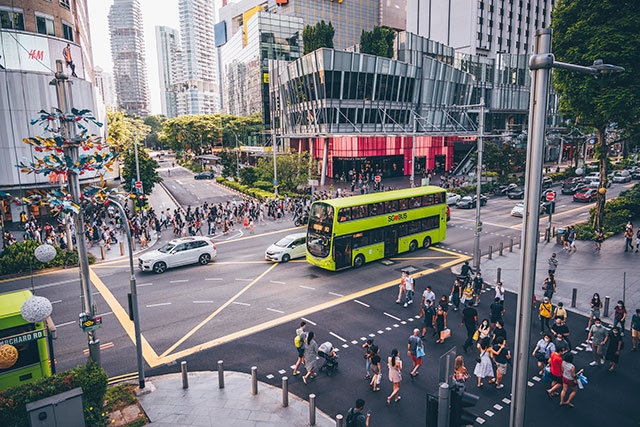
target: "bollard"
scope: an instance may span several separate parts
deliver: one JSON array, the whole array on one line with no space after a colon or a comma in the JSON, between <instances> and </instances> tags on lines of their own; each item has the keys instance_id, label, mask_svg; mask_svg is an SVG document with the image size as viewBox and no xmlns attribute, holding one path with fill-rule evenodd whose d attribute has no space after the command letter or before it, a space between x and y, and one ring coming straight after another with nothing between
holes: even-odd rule
<instances>
[{"instance_id":1,"label":"bollard","mask_svg":"<svg viewBox=\"0 0 640 427\"><path fill-rule=\"evenodd\" d=\"M284 376L282 378L282 406L284 407L288 407L288 377Z\"/></svg>"},{"instance_id":2,"label":"bollard","mask_svg":"<svg viewBox=\"0 0 640 427\"><path fill-rule=\"evenodd\" d=\"M223 360L218 360L217 364L218 368L218 372L219 388L222 389L224 388L224 373Z\"/></svg>"},{"instance_id":3,"label":"bollard","mask_svg":"<svg viewBox=\"0 0 640 427\"><path fill-rule=\"evenodd\" d=\"M491 260L492 258L492 254L493 250L492 249L492 245L489 246L488 259Z\"/></svg>"},{"instance_id":4,"label":"bollard","mask_svg":"<svg viewBox=\"0 0 640 427\"><path fill-rule=\"evenodd\" d=\"M125 255L124 248L124 242L120 241L119 244L120 248L120 252L121 256L124 256Z\"/></svg>"},{"instance_id":5,"label":"bollard","mask_svg":"<svg viewBox=\"0 0 640 427\"><path fill-rule=\"evenodd\" d=\"M518 243L518 248L521 249L522 249L522 239L520 239L520 241Z\"/></svg>"},{"instance_id":6,"label":"bollard","mask_svg":"<svg viewBox=\"0 0 640 427\"><path fill-rule=\"evenodd\" d=\"M572 290L572 294L571 307L574 308L576 307L577 293L577 288L573 288Z\"/></svg>"},{"instance_id":7,"label":"bollard","mask_svg":"<svg viewBox=\"0 0 640 427\"><path fill-rule=\"evenodd\" d=\"M448 383L445 382L440 385L439 389L438 398L438 427L449 427L449 410L450 392Z\"/></svg>"},{"instance_id":8,"label":"bollard","mask_svg":"<svg viewBox=\"0 0 640 427\"><path fill-rule=\"evenodd\" d=\"M105 248L104 246L100 246L101 258L103 260L105 260Z\"/></svg>"},{"instance_id":9,"label":"bollard","mask_svg":"<svg viewBox=\"0 0 640 427\"><path fill-rule=\"evenodd\" d=\"M510 241L509 252L513 252L513 240L511 237Z\"/></svg>"},{"instance_id":10,"label":"bollard","mask_svg":"<svg viewBox=\"0 0 640 427\"><path fill-rule=\"evenodd\" d=\"M309 425L314 426L316 423L316 404L315 400L316 396L315 394L310 394L309 397Z\"/></svg>"},{"instance_id":11,"label":"bollard","mask_svg":"<svg viewBox=\"0 0 640 427\"><path fill-rule=\"evenodd\" d=\"M545 231L545 240L548 244L550 242L551 234L551 230L547 228Z\"/></svg>"},{"instance_id":12,"label":"bollard","mask_svg":"<svg viewBox=\"0 0 640 427\"><path fill-rule=\"evenodd\" d=\"M132 240L132 251L135 251L136 249L136 239L134 238L130 239Z\"/></svg>"},{"instance_id":13,"label":"bollard","mask_svg":"<svg viewBox=\"0 0 640 427\"><path fill-rule=\"evenodd\" d=\"M496 281L499 282L501 281L501 269L499 266L497 269L497 277Z\"/></svg>"},{"instance_id":14,"label":"bollard","mask_svg":"<svg viewBox=\"0 0 640 427\"><path fill-rule=\"evenodd\" d=\"M337 414L336 417L336 427L343 427L343 420L344 418L342 414Z\"/></svg>"},{"instance_id":15,"label":"bollard","mask_svg":"<svg viewBox=\"0 0 640 427\"><path fill-rule=\"evenodd\" d=\"M189 387L188 380L187 362L182 360L181 365L182 383L182 387L183 389L187 389Z\"/></svg>"},{"instance_id":16,"label":"bollard","mask_svg":"<svg viewBox=\"0 0 640 427\"><path fill-rule=\"evenodd\" d=\"M499 244L499 255L502 256L503 254L503 244L502 240Z\"/></svg>"},{"instance_id":17,"label":"bollard","mask_svg":"<svg viewBox=\"0 0 640 427\"><path fill-rule=\"evenodd\" d=\"M604 307L603 317L608 317L609 308L610 302L610 296L605 296Z\"/></svg>"},{"instance_id":18,"label":"bollard","mask_svg":"<svg viewBox=\"0 0 640 427\"><path fill-rule=\"evenodd\" d=\"M251 390L252 395L257 395L258 393L257 369L257 367L256 366L252 366L251 369L251 382L252 392Z\"/></svg>"},{"instance_id":19,"label":"bollard","mask_svg":"<svg viewBox=\"0 0 640 427\"><path fill-rule=\"evenodd\" d=\"M552 237L555 237L556 235L556 230L555 225L552 229Z\"/></svg>"}]
</instances>

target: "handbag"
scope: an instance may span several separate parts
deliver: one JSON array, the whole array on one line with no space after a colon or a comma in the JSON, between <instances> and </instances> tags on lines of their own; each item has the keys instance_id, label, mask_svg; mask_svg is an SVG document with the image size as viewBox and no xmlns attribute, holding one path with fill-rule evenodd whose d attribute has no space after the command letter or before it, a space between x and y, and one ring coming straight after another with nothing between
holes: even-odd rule
<instances>
[{"instance_id":1,"label":"handbag","mask_svg":"<svg viewBox=\"0 0 640 427\"><path fill-rule=\"evenodd\" d=\"M424 347L421 345L416 348L416 355L419 359L420 358L425 356Z\"/></svg>"},{"instance_id":2,"label":"handbag","mask_svg":"<svg viewBox=\"0 0 640 427\"><path fill-rule=\"evenodd\" d=\"M479 338L479 332L477 329L473 335L472 339L475 341L477 341Z\"/></svg>"},{"instance_id":3,"label":"handbag","mask_svg":"<svg viewBox=\"0 0 640 427\"><path fill-rule=\"evenodd\" d=\"M440 340L443 341L448 338L450 338L451 334L451 330L447 328L440 332Z\"/></svg>"}]
</instances>

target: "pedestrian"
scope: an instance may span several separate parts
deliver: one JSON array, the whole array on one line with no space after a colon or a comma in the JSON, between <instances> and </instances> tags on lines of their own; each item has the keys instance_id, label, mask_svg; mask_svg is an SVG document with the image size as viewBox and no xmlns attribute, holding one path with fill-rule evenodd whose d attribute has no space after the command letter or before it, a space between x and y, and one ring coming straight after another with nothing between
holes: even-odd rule
<instances>
[{"instance_id":1,"label":"pedestrian","mask_svg":"<svg viewBox=\"0 0 640 427\"><path fill-rule=\"evenodd\" d=\"M637 231L636 236L636 247L635 252L638 253L640 248L640 227Z\"/></svg>"},{"instance_id":2,"label":"pedestrian","mask_svg":"<svg viewBox=\"0 0 640 427\"><path fill-rule=\"evenodd\" d=\"M567 233L568 241L568 249L567 249L569 253L574 252L574 254L577 250L575 243L576 237L576 231L574 226L570 226Z\"/></svg>"},{"instance_id":3,"label":"pedestrian","mask_svg":"<svg viewBox=\"0 0 640 427\"><path fill-rule=\"evenodd\" d=\"M466 381L470 376L466 367L464 364L464 358L462 355L458 355L454 361L454 371L452 377L454 384L460 389L464 389L466 386Z\"/></svg>"},{"instance_id":4,"label":"pedestrian","mask_svg":"<svg viewBox=\"0 0 640 427\"><path fill-rule=\"evenodd\" d=\"M556 253L552 253L551 257L549 258L548 259L548 274L550 275L554 275L554 277L558 266L558 261L556 257Z\"/></svg>"},{"instance_id":5,"label":"pedestrian","mask_svg":"<svg viewBox=\"0 0 640 427\"><path fill-rule=\"evenodd\" d=\"M503 376L507 374L507 369L511 356L510 351L507 347L507 343L503 337L498 337L495 342L491 350L492 356L496 364L496 376L495 380L496 388L500 389L504 387L504 384L502 384Z\"/></svg>"},{"instance_id":6,"label":"pedestrian","mask_svg":"<svg viewBox=\"0 0 640 427\"><path fill-rule=\"evenodd\" d=\"M502 338L506 343L507 339L507 334L505 329L504 328L504 321L502 320L498 320L495 325L495 327L493 330L493 334L491 340L491 344L495 344L499 338Z\"/></svg>"},{"instance_id":7,"label":"pedestrian","mask_svg":"<svg viewBox=\"0 0 640 427\"><path fill-rule=\"evenodd\" d=\"M299 328L297 328L295 332L294 345L297 351L298 356L293 372L293 376L296 376L300 374L299 369L300 365L304 363L304 355L305 349L304 343L306 338L306 334L305 330L306 326L306 321L302 321Z\"/></svg>"},{"instance_id":8,"label":"pedestrian","mask_svg":"<svg viewBox=\"0 0 640 427\"><path fill-rule=\"evenodd\" d=\"M462 295L462 290L461 285L458 279L456 279L453 284L450 296L450 299L454 307L454 311L457 311L459 307L460 302Z\"/></svg>"},{"instance_id":9,"label":"pedestrian","mask_svg":"<svg viewBox=\"0 0 640 427\"><path fill-rule=\"evenodd\" d=\"M543 283L542 288L544 290L544 294L543 296L548 298L551 301L556 291L556 283L555 278L553 275L549 275L545 280Z\"/></svg>"},{"instance_id":10,"label":"pedestrian","mask_svg":"<svg viewBox=\"0 0 640 427\"><path fill-rule=\"evenodd\" d=\"M542 301L539 306L540 331L541 335L550 329L549 321L552 317L553 313L553 307L548 297L544 297Z\"/></svg>"},{"instance_id":11,"label":"pedestrian","mask_svg":"<svg viewBox=\"0 0 640 427\"><path fill-rule=\"evenodd\" d=\"M430 300L430 305L434 308L436 300L436 296L435 294L432 290L431 286L427 286L424 292L423 292L421 304L424 305L426 300Z\"/></svg>"},{"instance_id":12,"label":"pedestrian","mask_svg":"<svg viewBox=\"0 0 640 427\"><path fill-rule=\"evenodd\" d=\"M604 364L604 359L602 355L604 343L607 335L607 330L602 324L601 319L597 317L594 322L594 324L591 328L587 337L587 342L590 342L594 359L590 364L590 366L596 366L599 364Z\"/></svg>"},{"instance_id":13,"label":"pedestrian","mask_svg":"<svg viewBox=\"0 0 640 427\"><path fill-rule=\"evenodd\" d=\"M436 313L434 319L435 334L438 338L435 343L444 343L443 331L446 329L446 322L447 314L445 310L444 310L442 306L437 306Z\"/></svg>"},{"instance_id":14,"label":"pedestrian","mask_svg":"<svg viewBox=\"0 0 640 427\"><path fill-rule=\"evenodd\" d=\"M477 331L478 333L477 341L479 342L483 340L487 339L487 341L490 341L489 336L490 338L491 330L489 320L485 318L479 326Z\"/></svg>"},{"instance_id":15,"label":"pedestrian","mask_svg":"<svg viewBox=\"0 0 640 427\"><path fill-rule=\"evenodd\" d=\"M467 283L464 287L462 293L461 302L466 305L466 301L471 301L473 304L474 296L474 288L472 283Z\"/></svg>"},{"instance_id":16,"label":"pedestrian","mask_svg":"<svg viewBox=\"0 0 640 427\"><path fill-rule=\"evenodd\" d=\"M590 314L589 321L587 326L586 331L590 331L593 323L594 319L600 317L600 311L602 308L602 302L598 293L594 293L590 302Z\"/></svg>"},{"instance_id":17,"label":"pedestrian","mask_svg":"<svg viewBox=\"0 0 640 427\"><path fill-rule=\"evenodd\" d=\"M423 342L420 337L420 330L417 328L415 328L412 335L409 337L407 347L408 348L407 353L408 357L411 357L413 364L412 370L410 373L411 379L415 378L419 374L419 370L422 364L422 359L425 355Z\"/></svg>"},{"instance_id":18,"label":"pedestrian","mask_svg":"<svg viewBox=\"0 0 640 427\"><path fill-rule=\"evenodd\" d=\"M491 356L490 347L488 340L484 340L479 342L477 346L480 352L479 356L476 360L476 365L474 369L474 374L477 378L477 387L481 387L484 385L482 381L483 379L489 377L492 381L494 378L494 372L491 360Z\"/></svg>"},{"instance_id":19,"label":"pedestrian","mask_svg":"<svg viewBox=\"0 0 640 427\"><path fill-rule=\"evenodd\" d=\"M479 304L480 300L480 296L482 292L484 289L484 281L483 279L480 271L478 271L474 279L473 280L473 285L475 297L475 303L476 307Z\"/></svg>"},{"instance_id":20,"label":"pedestrian","mask_svg":"<svg viewBox=\"0 0 640 427\"><path fill-rule=\"evenodd\" d=\"M469 261L464 261L464 262L461 268L461 273L460 275L465 285L470 282L471 282L471 277L472 269L470 265L469 266Z\"/></svg>"},{"instance_id":21,"label":"pedestrian","mask_svg":"<svg viewBox=\"0 0 640 427\"><path fill-rule=\"evenodd\" d=\"M495 290L495 294L494 298L500 298L500 300L503 306L504 306L505 302L505 292L502 281L498 281L496 284Z\"/></svg>"},{"instance_id":22,"label":"pedestrian","mask_svg":"<svg viewBox=\"0 0 640 427\"><path fill-rule=\"evenodd\" d=\"M563 387L560 397L560 406L566 405L573 407L573 403L571 402L577 392L577 376L583 372L583 369L577 372L575 371L575 367L573 364L573 356L570 352L563 355L562 371ZM569 395L566 400L564 400L568 391Z\"/></svg>"},{"instance_id":23,"label":"pedestrian","mask_svg":"<svg viewBox=\"0 0 640 427\"><path fill-rule=\"evenodd\" d=\"M414 280L411 275L407 272L405 274L405 283L406 297L404 305L405 309L408 305L413 304L414 286Z\"/></svg>"},{"instance_id":24,"label":"pedestrian","mask_svg":"<svg viewBox=\"0 0 640 427\"><path fill-rule=\"evenodd\" d=\"M381 371L381 359L379 353L379 347L374 344L371 348L370 367L372 374L370 385L375 393L380 390L379 385L380 385L382 372Z\"/></svg>"},{"instance_id":25,"label":"pedestrian","mask_svg":"<svg viewBox=\"0 0 640 427\"><path fill-rule=\"evenodd\" d=\"M544 337L539 340L534 349L532 356L536 358L539 370L539 375L542 375L544 366L546 365L550 356L553 351L555 351L555 347L551 339L550 334L545 334Z\"/></svg>"},{"instance_id":26,"label":"pedestrian","mask_svg":"<svg viewBox=\"0 0 640 427\"><path fill-rule=\"evenodd\" d=\"M569 329L565 322L560 317L556 317L553 326L552 324L551 330L555 336L561 336L564 342L564 345L567 345L569 350L572 347L569 339L570 333ZM558 345L556 342L556 347Z\"/></svg>"},{"instance_id":27,"label":"pedestrian","mask_svg":"<svg viewBox=\"0 0 640 427\"><path fill-rule=\"evenodd\" d=\"M610 362L609 372L613 372L615 366L619 363L619 359L620 353L624 345L620 330L618 326L612 328L607 337L604 343L608 343L607 350L605 354L605 359Z\"/></svg>"},{"instance_id":28,"label":"pedestrian","mask_svg":"<svg viewBox=\"0 0 640 427\"><path fill-rule=\"evenodd\" d=\"M305 342L304 357L304 361L307 372L305 376L302 377L304 383L307 384L307 380L309 377L314 379L316 375L315 371L317 367L318 361L318 345L314 338L315 336L314 331L309 331Z\"/></svg>"},{"instance_id":29,"label":"pedestrian","mask_svg":"<svg viewBox=\"0 0 640 427\"><path fill-rule=\"evenodd\" d=\"M355 403L355 407L349 409L345 419L347 427L369 427L370 420L371 414L367 412L366 416L362 413L365 403L364 399L358 398Z\"/></svg>"},{"instance_id":30,"label":"pedestrian","mask_svg":"<svg viewBox=\"0 0 640 427\"><path fill-rule=\"evenodd\" d=\"M430 327L434 328L434 337L435 335L435 308L431 305L431 301L428 299L423 301L425 302L420 314L423 316L423 327L422 331L421 338L424 338L427 333L428 328Z\"/></svg>"},{"instance_id":31,"label":"pedestrian","mask_svg":"<svg viewBox=\"0 0 640 427\"><path fill-rule=\"evenodd\" d=\"M406 281L407 273L404 271L402 271L399 286L399 290L397 300L396 299L396 304L401 304L403 299L406 294Z\"/></svg>"},{"instance_id":32,"label":"pedestrian","mask_svg":"<svg viewBox=\"0 0 640 427\"><path fill-rule=\"evenodd\" d=\"M619 300L614 310L614 319L613 328L619 325L621 326L620 331L620 335L624 337L624 333L627 311L623 301Z\"/></svg>"},{"instance_id":33,"label":"pedestrian","mask_svg":"<svg viewBox=\"0 0 640 427\"><path fill-rule=\"evenodd\" d=\"M362 346L365 350L364 358L365 360L365 370L366 372L365 379L370 379L371 377L371 370L370 365L371 359L371 348L373 344L374 340L370 338L366 340L366 341Z\"/></svg>"},{"instance_id":34,"label":"pedestrian","mask_svg":"<svg viewBox=\"0 0 640 427\"><path fill-rule=\"evenodd\" d=\"M558 303L554 310L553 317L556 318L560 318L563 320L562 321L566 323L567 317L567 312L564 306L563 302L558 302Z\"/></svg>"},{"instance_id":35,"label":"pedestrian","mask_svg":"<svg viewBox=\"0 0 640 427\"><path fill-rule=\"evenodd\" d=\"M625 239L625 252L633 251L633 234L634 236L633 229L631 225L632 224L627 224L627 226L625 229L624 235Z\"/></svg>"},{"instance_id":36,"label":"pedestrian","mask_svg":"<svg viewBox=\"0 0 640 427\"><path fill-rule=\"evenodd\" d=\"M402 398L399 394L402 378L402 362L399 356L398 350L394 348L388 358L389 379L393 386L393 390L386 400L388 406L391 403L392 397L396 403Z\"/></svg>"},{"instance_id":37,"label":"pedestrian","mask_svg":"<svg viewBox=\"0 0 640 427\"><path fill-rule=\"evenodd\" d=\"M461 326L465 327L467 332L467 337L463 345L463 348L466 354L468 352L468 348L472 345L474 333L477 331L478 324L477 311L473 306L473 301L467 301L464 308L462 312L462 321Z\"/></svg>"},{"instance_id":38,"label":"pedestrian","mask_svg":"<svg viewBox=\"0 0 640 427\"><path fill-rule=\"evenodd\" d=\"M636 351L638 347L638 343L640 342L640 309L636 309L636 313L632 317L631 321L632 343L632 351Z\"/></svg>"},{"instance_id":39,"label":"pedestrian","mask_svg":"<svg viewBox=\"0 0 640 427\"><path fill-rule=\"evenodd\" d=\"M496 322L503 320L504 309L503 305L499 297L496 297L490 307L490 317L491 329L493 330L495 326Z\"/></svg>"},{"instance_id":40,"label":"pedestrian","mask_svg":"<svg viewBox=\"0 0 640 427\"><path fill-rule=\"evenodd\" d=\"M548 363L550 375L551 383L551 387L548 389L546 391L550 398L559 395L558 391L562 388L563 383L562 378L562 366L563 360L562 355L568 350L564 348L558 348L556 347L555 351L551 353Z\"/></svg>"},{"instance_id":41,"label":"pedestrian","mask_svg":"<svg viewBox=\"0 0 640 427\"><path fill-rule=\"evenodd\" d=\"M603 233L601 229L599 229L598 231L597 229L596 235L594 239L594 242L596 251L600 251L601 249L602 243L604 239Z\"/></svg>"}]
</instances>

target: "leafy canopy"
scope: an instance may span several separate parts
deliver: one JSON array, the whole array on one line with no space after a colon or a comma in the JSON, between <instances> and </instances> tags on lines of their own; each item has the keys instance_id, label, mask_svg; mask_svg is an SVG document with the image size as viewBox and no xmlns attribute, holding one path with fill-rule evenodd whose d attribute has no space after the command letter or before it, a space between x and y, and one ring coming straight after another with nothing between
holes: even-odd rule
<instances>
[{"instance_id":1,"label":"leafy canopy","mask_svg":"<svg viewBox=\"0 0 640 427\"><path fill-rule=\"evenodd\" d=\"M335 30L331 22L327 23L323 20L313 26L307 25L304 27L302 35L304 48L302 53L305 55L318 49L323 47L332 48L334 47L333 41Z\"/></svg>"},{"instance_id":2,"label":"leafy canopy","mask_svg":"<svg viewBox=\"0 0 640 427\"><path fill-rule=\"evenodd\" d=\"M393 58L394 51L395 31L386 27L375 26L372 31L367 31L363 30L361 34L360 47L360 52L363 53L389 58Z\"/></svg>"}]
</instances>

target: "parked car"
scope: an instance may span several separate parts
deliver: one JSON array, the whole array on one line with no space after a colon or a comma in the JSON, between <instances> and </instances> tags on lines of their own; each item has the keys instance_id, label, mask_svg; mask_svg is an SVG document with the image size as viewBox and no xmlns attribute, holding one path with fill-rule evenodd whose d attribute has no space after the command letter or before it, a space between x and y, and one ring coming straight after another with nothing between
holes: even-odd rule
<instances>
[{"instance_id":1,"label":"parked car","mask_svg":"<svg viewBox=\"0 0 640 427\"><path fill-rule=\"evenodd\" d=\"M157 250L146 253L139 256L139 268L143 271L152 271L157 274L161 274L169 268L190 264L197 263L204 265L208 264L217 255L216 244L208 237L195 236L175 239L170 241Z\"/></svg>"},{"instance_id":2,"label":"parked car","mask_svg":"<svg viewBox=\"0 0 640 427\"><path fill-rule=\"evenodd\" d=\"M300 258L306 256L306 240L307 236L306 233L293 233L295 234L288 235L279 240L267 248L265 252L265 259L269 261L282 262L287 262L291 259Z\"/></svg>"},{"instance_id":3,"label":"parked car","mask_svg":"<svg viewBox=\"0 0 640 427\"><path fill-rule=\"evenodd\" d=\"M194 176L194 177L196 180L205 179L214 179L215 177L213 172L203 172Z\"/></svg>"},{"instance_id":4,"label":"parked car","mask_svg":"<svg viewBox=\"0 0 640 427\"><path fill-rule=\"evenodd\" d=\"M636 167L632 172L632 179L640 179L640 168Z\"/></svg>"},{"instance_id":5,"label":"parked car","mask_svg":"<svg viewBox=\"0 0 640 427\"><path fill-rule=\"evenodd\" d=\"M496 195L506 195L509 191L513 189L518 188L518 185L515 183L512 183L508 184L499 185L496 191Z\"/></svg>"},{"instance_id":6,"label":"parked car","mask_svg":"<svg viewBox=\"0 0 640 427\"><path fill-rule=\"evenodd\" d=\"M458 208L467 209L475 208L476 206L476 196L474 195L472 196L465 196L460 199L456 204L457 209ZM481 206L485 206L487 202L487 200L486 196L482 195L481 194L480 205Z\"/></svg>"},{"instance_id":7,"label":"parked car","mask_svg":"<svg viewBox=\"0 0 640 427\"><path fill-rule=\"evenodd\" d=\"M553 185L553 181L550 177L546 176L545 175L542 179L542 183L541 184L543 189L545 189L549 188Z\"/></svg>"},{"instance_id":8,"label":"parked car","mask_svg":"<svg viewBox=\"0 0 640 427\"><path fill-rule=\"evenodd\" d=\"M454 193L447 193L447 205L454 205L463 197L458 194Z\"/></svg>"},{"instance_id":9,"label":"parked car","mask_svg":"<svg viewBox=\"0 0 640 427\"><path fill-rule=\"evenodd\" d=\"M585 187L585 185L582 180L583 179L577 178L573 178L566 180L562 183L561 192L563 194L573 195L579 189Z\"/></svg>"},{"instance_id":10,"label":"parked car","mask_svg":"<svg viewBox=\"0 0 640 427\"><path fill-rule=\"evenodd\" d=\"M612 179L613 183L626 183L631 181L632 177L631 178L631 173L627 170L622 170L620 171L616 171L614 174Z\"/></svg>"},{"instance_id":11,"label":"parked car","mask_svg":"<svg viewBox=\"0 0 640 427\"><path fill-rule=\"evenodd\" d=\"M573 201L584 202L592 202L596 200L598 194L597 189L589 188L588 189L584 189L577 192L573 195Z\"/></svg>"},{"instance_id":12,"label":"parked car","mask_svg":"<svg viewBox=\"0 0 640 427\"><path fill-rule=\"evenodd\" d=\"M506 194L509 199L522 199L524 198L524 194L525 192L523 187L517 187L517 186L513 188L509 190L508 190Z\"/></svg>"}]
</instances>

